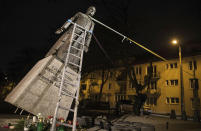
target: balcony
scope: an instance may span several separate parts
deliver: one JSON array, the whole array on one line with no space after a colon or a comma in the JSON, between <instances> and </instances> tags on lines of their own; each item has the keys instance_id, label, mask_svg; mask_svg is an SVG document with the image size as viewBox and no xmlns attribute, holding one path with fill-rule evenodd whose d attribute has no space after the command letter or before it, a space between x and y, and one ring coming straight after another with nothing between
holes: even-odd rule
<instances>
[{"instance_id":1,"label":"balcony","mask_svg":"<svg viewBox=\"0 0 201 131\"><path fill-rule=\"evenodd\" d=\"M156 72L152 73L152 79L160 79L160 73L159 72Z\"/></svg>"}]
</instances>

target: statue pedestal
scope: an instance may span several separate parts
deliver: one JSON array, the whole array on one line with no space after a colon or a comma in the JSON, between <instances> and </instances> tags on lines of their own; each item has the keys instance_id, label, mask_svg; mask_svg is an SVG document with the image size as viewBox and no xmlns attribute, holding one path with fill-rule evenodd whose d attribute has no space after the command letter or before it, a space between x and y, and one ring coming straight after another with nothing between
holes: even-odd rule
<instances>
[{"instance_id":1,"label":"statue pedestal","mask_svg":"<svg viewBox=\"0 0 201 131\"><path fill-rule=\"evenodd\" d=\"M26 75L12 91L6 98L5 101L12 104L33 114L36 115L39 113L42 113L42 116L46 117L52 115L53 117L55 110L56 104L58 100L58 96L61 79L62 69L63 71L64 64L54 56L50 56L45 58L39 61ZM74 96L76 92L76 87L71 86L74 85L79 85L77 78L78 74L71 69L69 67L67 70L69 75L65 77L65 81L73 85L69 86L71 85L65 85L64 90L65 88L65 93L70 94ZM62 107L70 108L72 104L73 100L73 98L67 96L63 96L61 103ZM61 109L59 109L58 113L58 117L62 117L66 119L68 115L69 112Z\"/></svg>"}]
</instances>

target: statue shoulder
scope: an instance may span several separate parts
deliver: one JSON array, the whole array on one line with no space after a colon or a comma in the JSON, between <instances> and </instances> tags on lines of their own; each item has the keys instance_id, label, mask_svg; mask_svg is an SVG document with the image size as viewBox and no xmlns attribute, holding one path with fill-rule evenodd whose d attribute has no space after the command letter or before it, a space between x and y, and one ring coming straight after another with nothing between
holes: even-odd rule
<instances>
[{"instance_id":1,"label":"statue shoulder","mask_svg":"<svg viewBox=\"0 0 201 131\"><path fill-rule=\"evenodd\" d=\"M81 16L86 15L84 13L80 12L76 13L77 16Z\"/></svg>"}]
</instances>

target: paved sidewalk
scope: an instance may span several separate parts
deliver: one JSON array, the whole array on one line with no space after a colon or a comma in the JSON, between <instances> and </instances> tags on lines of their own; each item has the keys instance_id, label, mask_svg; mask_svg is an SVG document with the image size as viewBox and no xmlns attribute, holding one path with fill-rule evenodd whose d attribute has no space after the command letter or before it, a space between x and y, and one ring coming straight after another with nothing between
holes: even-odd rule
<instances>
[{"instance_id":1,"label":"paved sidewalk","mask_svg":"<svg viewBox=\"0 0 201 131\"><path fill-rule=\"evenodd\" d=\"M173 120L168 118L166 118L155 116L140 116L128 115L125 117L124 115L123 121L136 122L140 122L154 125L156 130L157 131L167 131L165 130L170 131L201 131L201 123L190 121L177 120ZM168 123L168 130L166 127L167 121Z\"/></svg>"}]
</instances>

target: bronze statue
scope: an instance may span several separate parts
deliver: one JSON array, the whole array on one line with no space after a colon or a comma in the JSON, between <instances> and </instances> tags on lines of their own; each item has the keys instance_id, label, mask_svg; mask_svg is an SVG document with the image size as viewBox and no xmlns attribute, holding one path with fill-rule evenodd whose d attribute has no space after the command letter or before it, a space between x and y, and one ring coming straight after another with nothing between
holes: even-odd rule
<instances>
[{"instance_id":1,"label":"bronze statue","mask_svg":"<svg viewBox=\"0 0 201 131\"><path fill-rule=\"evenodd\" d=\"M26 75L18 84L6 98L5 101L10 103L14 105L35 115L42 113L44 117L55 114L54 113L57 102L59 98L57 94L59 90L61 78L60 78L62 70L64 69L64 63L66 55L70 42L73 31L73 23L75 23L83 28L88 32L83 34L83 31L76 30L78 31L74 32L80 36L74 37L75 41L71 44L75 47L80 49L78 42L83 43L81 38L84 34L86 35L84 47L82 44L82 48L87 52L91 39L92 32L94 27L94 23L89 16L93 16L95 13L95 7L89 7L85 15L80 12L64 23L65 24L54 33L59 34L64 32L57 42L53 46L47 54L46 57L37 62L36 64ZM76 88L74 85L76 85L81 82L76 78L79 74L76 69L76 68L68 65L66 70L69 72L69 76L64 80L70 79L69 83L72 83L64 89L69 93L75 96ZM67 96L63 96L63 101L61 101L62 105L67 108L70 108L73 101L73 98ZM58 113L58 117L67 118L68 112L61 110ZM69 55L69 60L73 59L74 63L79 62L79 60L76 60L75 57L70 57ZM75 55L80 55L82 51L73 51ZM70 51L72 54L71 50Z\"/></svg>"},{"instance_id":2,"label":"bronze statue","mask_svg":"<svg viewBox=\"0 0 201 131\"><path fill-rule=\"evenodd\" d=\"M92 6L87 9L86 14L79 12L76 14L66 22L64 23L65 24L54 33L58 34L62 34L60 33L65 32L53 46L46 55L46 57L50 55L55 55L60 59L64 61L64 59L66 55L70 42L71 34L72 36L73 27L71 23L71 21L77 24L82 27L91 32L91 33L88 32L86 36L85 42L85 46L84 48L85 52L87 52L91 39L92 34L91 34L94 28L94 22L88 17L94 15L96 11L95 7ZM81 34L81 32L76 32L77 34ZM75 42L74 44L76 44ZM77 44L76 46L78 46Z\"/></svg>"}]
</instances>

